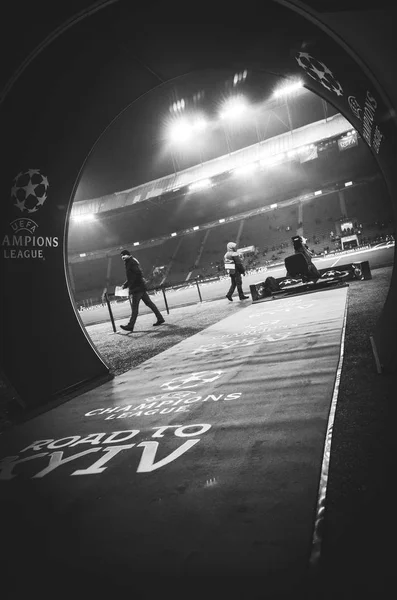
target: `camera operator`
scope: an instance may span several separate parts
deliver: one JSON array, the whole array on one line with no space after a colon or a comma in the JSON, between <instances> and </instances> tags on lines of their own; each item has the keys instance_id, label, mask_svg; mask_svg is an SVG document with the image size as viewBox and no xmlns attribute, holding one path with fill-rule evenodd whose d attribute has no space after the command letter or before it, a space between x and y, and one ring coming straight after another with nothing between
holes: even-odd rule
<instances>
[{"instance_id":1,"label":"camera operator","mask_svg":"<svg viewBox=\"0 0 397 600\"><path fill-rule=\"evenodd\" d=\"M310 250L307 244L307 239L301 236L293 236L292 239L295 254L299 254L299 253L304 255L307 261L309 274L311 278L316 279L320 277L321 275L313 263L312 258L315 254L313 250Z\"/></svg>"}]
</instances>

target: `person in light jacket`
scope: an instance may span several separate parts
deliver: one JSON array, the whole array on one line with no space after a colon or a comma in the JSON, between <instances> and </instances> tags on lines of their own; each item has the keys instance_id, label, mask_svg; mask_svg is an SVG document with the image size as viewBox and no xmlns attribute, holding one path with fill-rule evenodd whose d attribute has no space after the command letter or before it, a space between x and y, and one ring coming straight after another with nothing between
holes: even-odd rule
<instances>
[{"instance_id":1,"label":"person in light jacket","mask_svg":"<svg viewBox=\"0 0 397 600\"><path fill-rule=\"evenodd\" d=\"M237 289L240 300L244 300L250 298L244 294L242 287L242 277L245 273L245 269L242 260L241 255L236 251L237 247L236 243L230 241L227 245L227 251L224 256L224 264L226 272L229 274L231 281L230 287L226 297L229 301L233 301L232 296L237 286Z\"/></svg>"}]
</instances>

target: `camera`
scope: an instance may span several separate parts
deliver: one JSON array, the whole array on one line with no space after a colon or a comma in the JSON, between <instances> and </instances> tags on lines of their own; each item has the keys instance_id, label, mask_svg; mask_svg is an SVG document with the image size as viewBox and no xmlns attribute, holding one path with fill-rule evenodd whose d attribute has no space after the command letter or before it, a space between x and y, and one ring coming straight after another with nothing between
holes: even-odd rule
<instances>
[{"instance_id":1,"label":"camera","mask_svg":"<svg viewBox=\"0 0 397 600\"><path fill-rule=\"evenodd\" d=\"M305 239L300 236L294 236L290 239L292 239L294 250L297 251L302 250L305 246L306 239Z\"/></svg>"}]
</instances>

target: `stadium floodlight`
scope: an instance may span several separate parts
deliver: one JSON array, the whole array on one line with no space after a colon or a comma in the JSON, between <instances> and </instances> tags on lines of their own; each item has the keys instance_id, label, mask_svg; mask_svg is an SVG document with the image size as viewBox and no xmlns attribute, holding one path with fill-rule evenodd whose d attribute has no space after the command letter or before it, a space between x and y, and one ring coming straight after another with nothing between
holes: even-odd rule
<instances>
[{"instance_id":1,"label":"stadium floodlight","mask_svg":"<svg viewBox=\"0 0 397 600\"><path fill-rule=\"evenodd\" d=\"M293 82L288 82L282 85L274 91L273 96L275 98L287 97L288 96L294 93L303 87L303 82L302 80L298 80Z\"/></svg>"},{"instance_id":2,"label":"stadium floodlight","mask_svg":"<svg viewBox=\"0 0 397 600\"><path fill-rule=\"evenodd\" d=\"M245 70L242 72L236 73L234 76L233 81L233 85L235 86L240 82L245 80L249 71Z\"/></svg>"},{"instance_id":3,"label":"stadium floodlight","mask_svg":"<svg viewBox=\"0 0 397 600\"><path fill-rule=\"evenodd\" d=\"M194 118L191 126L194 131L204 131L207 127L208 123L206 119L201 116L197 116L199 117Z\"/></svg>"},{"instance_id":4,"label":"stadium floodlight","mask_svg":"<svg viewBox=\"0 0 397 600\"><path fill-rule=\"evenodd\" d=\"M204 131L207 128L208 124L207 120L203 116L199 115L192 118L185 117L177 120L173 121L169 128L169 138L171 142L178 143L182 143L191 140L195 133Z\"/></svg>"},{"instance_id":5,"label":"stadium floodlight","mask_svg":"<svg viewBox=\"0 0 397 600\"><path fill-rule=\"evenodd\" d=\"M77 224L82 224L86 223L93 222L97 219L96 218L95 214L91 213L87 213L83 214L77 215L72 215L71 220Z\"/></svg>"},{"instance_id":6,"label":"stadium floodlight","mask_svg":"<svg viewBox=\"0 0 397 600\"><path fill-rule=\"evenodd\" d=\"M170 128L169 136L171 141L177 143L184 142L190 139L193 133L192 127L186 119L180 119L172 124Z\"/></svg>"},{"instance_id":7,"label":"stadium floodlight","mask_svg":"<svg viewBox=\"0 0 397 600\"><path fill-rule=\"evenodd\" d=\"M185 107L185 101L183 98L182 100L178 100L178 101L173 103L170 107L170 111L175 113L179 111L182 111Z\"/></svg>"},{"instance_id":8,"label":"stadium floodlight","mask_svg":"<svg viewBox=\"0 0 397 600\"><path fill-rule=\"evenodd\" d=\"M347 187L353 185L353 182L351 181L349 181L344 184L346 188Z\"/></svg>"},{"instance_id":9,"label":"stadium floodlight","mask_svg":"<svg viewBox=\"0 0 397 600\"><path fill-rule=\"evenodd\" d=\"M211 179L207 178L195 182L190 185L188 189L190 191L195 191L203 189L205 189L212 186L212 182Z\"/></svg>"},{"instance_id":10,"label":"stadium floodlight","mask_svg":"<svg viewBox=\"0 0 397 600\"><path fill-rule=\"evenodd\" d=\"M237 119L246 112L248 106L246 101L243 96L235 96L225 101L220 111L219 116L221 120L232 121Z\"/></svg>"}]
</instances>

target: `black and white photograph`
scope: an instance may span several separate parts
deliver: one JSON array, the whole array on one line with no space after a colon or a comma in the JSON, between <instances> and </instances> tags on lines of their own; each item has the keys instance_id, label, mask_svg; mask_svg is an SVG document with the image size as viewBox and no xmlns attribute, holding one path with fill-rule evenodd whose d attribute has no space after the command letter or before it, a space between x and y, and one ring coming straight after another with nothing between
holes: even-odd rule
<instances>
[{"instance_id":1,"label":"black and white photograph","mask_svg":"<svg viewBox=\"0 0 397 600\"><path fill-rule=\"evenodd\" d=\"M108 598L120 594L153 600L158 597L268 600L389 598L394 588L394 516L390 504L396 444L393 428L397 377L397 315L396 234L397 162L396 9L383 2L267 0L261 5L217 6L207 15L205 6L138 5L127 0L63 0L57 4L16 2L4 9L1 26L0 123L2 153L0 218L1 340L0 369L0 433L1 597L7 600L35 597Z\"/></svg>"}]
</instances>

